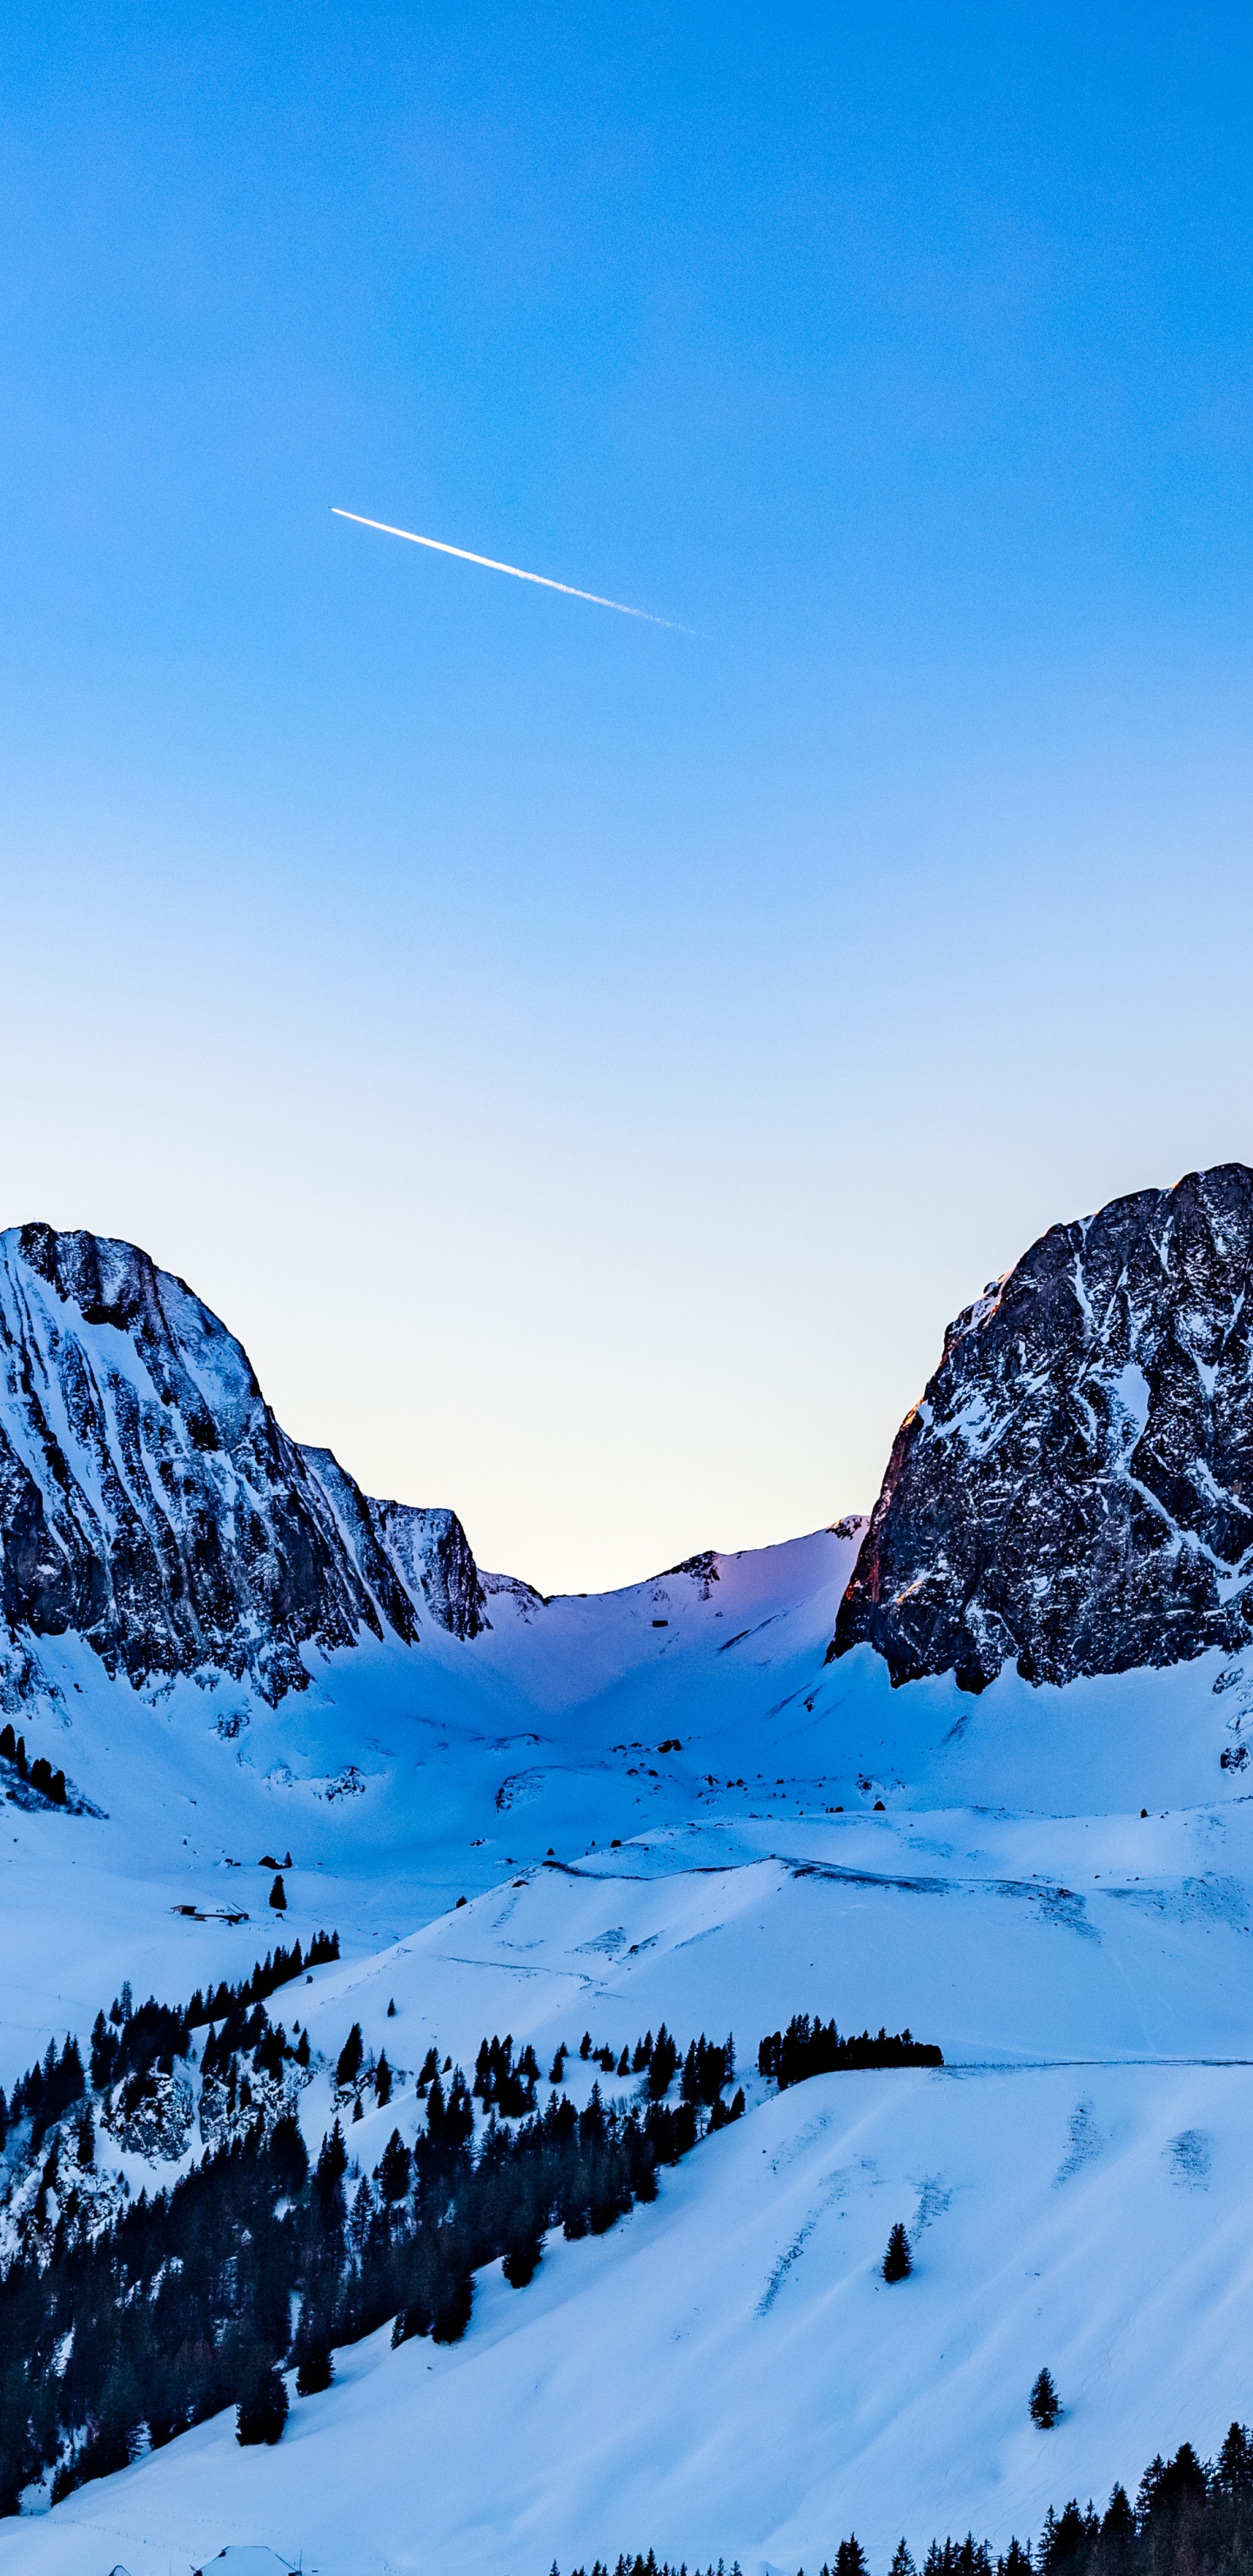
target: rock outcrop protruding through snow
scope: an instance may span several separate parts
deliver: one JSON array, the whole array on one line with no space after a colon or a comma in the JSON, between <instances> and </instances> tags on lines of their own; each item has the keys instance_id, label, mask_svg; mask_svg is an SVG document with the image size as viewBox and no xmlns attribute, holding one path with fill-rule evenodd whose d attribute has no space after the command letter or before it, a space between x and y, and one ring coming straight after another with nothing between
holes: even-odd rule
<instances>
[{"instance_id":1,"label":"rock outcrop protruding through snow","mask_svg":"<svg viewBox=\"0 0 1253 2576\"><path fill-rule=\"evenodd\" d=\"M895 1683L951 1671L965 1689L980 1691L1009 1659L1033 1683L1177 1662L1216 1646L1234 1653L1253 1636L1253 1171L1236 1163L1190 1175L1171 1190L1145 1190L1045 1235L950 1326L940 1366L897 1436L869 1531L840 1609L830 1657L868 1641L887 1660Z\"/></svg>"}]
</instances>

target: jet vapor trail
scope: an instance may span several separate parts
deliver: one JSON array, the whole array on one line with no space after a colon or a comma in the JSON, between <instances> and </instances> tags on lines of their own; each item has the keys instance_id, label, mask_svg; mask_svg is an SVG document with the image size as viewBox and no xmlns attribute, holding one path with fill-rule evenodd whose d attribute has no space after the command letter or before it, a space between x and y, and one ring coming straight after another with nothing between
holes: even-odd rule
<instances>
[{"instance_id":1,"label":"jet vapor trail","mask_svg":"<svg viewBox=\"0 0 1253 2576\"><path fill-rule=\"evenodd\" d=\"M332 506L332 514L419 545L562 593L593 604L602 605L621 613L683 633L693 631L641 610L570 586L548 577L491 559L433 538L408 531Z\"/></svg>"}]
</instances>

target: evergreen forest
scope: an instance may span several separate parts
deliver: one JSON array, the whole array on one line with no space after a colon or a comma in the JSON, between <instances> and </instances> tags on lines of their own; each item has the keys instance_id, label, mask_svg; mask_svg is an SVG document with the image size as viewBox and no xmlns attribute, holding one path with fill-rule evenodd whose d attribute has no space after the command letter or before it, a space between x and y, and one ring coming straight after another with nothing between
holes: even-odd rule
<instances>
[{"instance_id":1,"label":"evergreen forest","mask_svg":"<svg viewBox=\"0 0 1253 2576\"><path fill-rule=\"evenodd\" d=\"M1206 2463L1188 2441L1168 2460L1157 2455L1144 2471L1133 2503L1122 2484L1115 2484L1104 2513L1071 2499L1060 2513L1051 2507L1036 2542L1012 2540L1000 2554L968 2533L963 2540L932 2541L919 2567L904 2539L877 2576L1248 2576L1253 2567L1253 2433L1233 2421L1215 2461ZM572 2570L570 2576L689 2576L685 2565L659 2561L651 2551ZM859 2541L850 2535L821 2569L820 2576L876 2576ZM727 2576L722 2560L704 2576Z\"/></svg>"}]
</instances>

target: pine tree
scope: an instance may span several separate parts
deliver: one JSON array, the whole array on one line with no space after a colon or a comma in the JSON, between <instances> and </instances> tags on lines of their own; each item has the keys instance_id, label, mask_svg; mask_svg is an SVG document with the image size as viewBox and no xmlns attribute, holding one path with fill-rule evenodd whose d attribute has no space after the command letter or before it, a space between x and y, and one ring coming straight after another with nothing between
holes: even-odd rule
<instances>
[{"instance_id":1,"label":"pine tree","mask_svg":"<svg viewBox=\"0 0 1253 2576\"><path fill-rule=\"evenodd\" d=\"M505 2279L514 2287L520 2289L528 2285L540 2263L542 2250L540 2237L536 2234L523 2238L510 2248L504 2258L502 2268Z\"/></svg>"},{"instance_id":2,"label":"pine tree","mask_svg":"<svg viewBox=\"0 0 1253 2576\"><path fill-rule=\"evenodd\" d=\"M1166 2463L1158 2452L1145 2469L1140 2482L1135 2507L1135 2517L1138 2526L1143 2527L1154 2505L1161 2482L1165 2474Z\"/></svg>"},{"instance_id":3,"label":"pine tree","mask_svg":"<svg viewBox=\"0 0 1253 2576\"><path fill-rule=\"evenodd\" d=\"M1072 2497L1059 2518L1049 2509L1041 2539L1038 2563L1043 2576L1086 2576L1100 2531L1099 2519L1090 2505L1085 2515Z\"/></svg>"},{"instance_id":4,"label":"pine tree","mask_svg":"<svg viewBox=\"0 0 1253 2576\"><path fill-rule=\"evenodd\" d=\"M473 2281L469 2274L451 2277L443 2286L433 2318L431 2330L432 2340L437 2343L453 2343L463 2336L470 2322L473 2298Z\"/></svg>"},{"instance_id":5,"label":"pine tree","mask_svg":"<svg viewBox=\"0 0 1253 2576\"><path fill-rule=\"evenodd\" d=\"M249 2374L249 2382L237 2406L237 2441L242 2445L265 2444L274 2445L281 2439L290 2407L285 2380L276 2360L263 2360Z\"/></svg>"},{"instance_id":6,"label":"pine tree","mask_svg":"<svg viewBox=\"0 0 1253 2576\"><path fill-rule=\"evenodd\" d=\"M323 2391L332 2384L334 2371L330 2331L326 2316L314 2297L307 2297L302 2308L293 2354L297 2365L296 2388L301 2398Z\"/></svg>"},{"instance_id":7,"label":"pine tree","mask_svg":"<svg viewBox=\"0 0 1253 2576\"><path fill-rule=\"evenodd\" d=\"M315 2176L315 2188L319 2199L328 2203L345 2174L348 2160L338 2116L330 2132L324 2137L317 2161Z\"/></svg>"},{"instance_id":8,"label":"pine tree","mask_svg":"<svg viewBox=\"0 0 1253 2576\"><path fill-rule=\"evenodd\" d=\"M345 2090L354 2083L363 2063L364 2049L360 2023L355 2021L340 2051L336 2067L336 2086Z\"/></svg>"},{"instance_id":9,"label":"pine tree","mask_svg":"<svg viewBox=\"0 0 1253 2576\"><path fill-rule=\"evenodd\" d=\"M1049 2371L1045 2367L1039 2373L1032 2389L1029 2401L1029 2413L1032 2421L1041 2429L1050 2429L1056 2425L1061 2411L1059 2399Z\"/></svg>"},{"instance_id":10,"label":"pine tree","mask_svg":"<svg viewBox=\"0 0 1253 2576\"><path fill-rule=\"evenodd\" d=\"M656 2102L663 2099L677 2070L679 2059L677 2046L663 2023L660 2027L650 2055L647 2078L647 2088L650 2098Z\"/></svg>"},{"instance_id":11,"label":"pine tree","mask_svg":"<svg viewBox=\"0 0 1253 2576\"><path fill-rule=\"evenodd\" d=\"M1253 2484L1253 2451L1247 2431L1234 2420L1224 2438L1216 2466L1216 2480L1221 2487L1231 2493L1243 2491Z\"/></svg>"},{"instance_id":12,"label":"pine tree","mask_svg":"<svg viewBox=\"0 0 1253 2576\"><path fill-rule=\"evenodd\" d=\"M276 1873L268 1900L271 1907L279 1911L286 1911L287 1902L282 1875Z\"/></svg>"},{"instance_id":13,"label":"pine tree","mask_svg":"<svg viewBox=\"0 0 1253 2576\"><path fill-rule=\"evenodd\" d=\"M398 2129L394 2129L376 2172L385 2201L389 2203L400 2203L408 2194L412 2165L411 2152L402 2139Z\"/></svg>"},{"instance_id":14,"label":"pine tree","mask_svg":"<svg viewBox=\"0 0 1253 2576\"><path fill-rule=\"evenodd\" d=\"M912 2255L905 2229L902 2223L898 2222L892 2228L882 2267L883 2278L886 2282L893 2283L908 2277L912 2270Z\"/></svg>"},{"instance_id":15,"label":"pine tree","mask_svg":"<svg viewBox=\"0 0 1253 2576\"><path fill-rule=\"evenodd\" d=\"M270 2137L268 2151L270 2167L276 2185L287 2197L294 2198L301 2191L308 2176L309 2161L298 2118L289 2112L276 2122Z\"/></svg>"},{"instance_id":16,"label":"pine tree","mask_svg":"<svg viewBox=\"0 0 1253 2576\"><path fill-rule=\"evenodd\" d=\"M1099 2557L1102 2576L1129 2576L1136 2550L1136 2527L1134 2514L1124 2487L1118 2482L1112 2491L1108 2507L1101 2523Z\"/></svg>"},{"instance_id":17,"label":"pine tree","mask_svg":"<svg viewBox=\"0 0 1253 2576\"><path fill-rule=\"evenodd\" d=\"M866 2555L854 2534L839 2543L835 2562L834 2576L868 2576Z\"/></svg>"},{"instance_id":18,"label":"pine tree","mask_svg":"<svg viewBox=\"0 0 1253 2576\"><path fill-rule=\"evenodd\" d=\"M892 2559L889 2576L916 2576L915 2566L905 2538L902 2536Z\"/></svg>"}]
</instances>

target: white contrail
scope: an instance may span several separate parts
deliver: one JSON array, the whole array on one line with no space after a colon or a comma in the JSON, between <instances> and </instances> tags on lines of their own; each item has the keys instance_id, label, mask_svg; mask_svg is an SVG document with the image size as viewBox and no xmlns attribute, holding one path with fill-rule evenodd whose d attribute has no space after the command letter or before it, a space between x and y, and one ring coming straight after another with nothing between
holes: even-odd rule
<instances>
[{"instance_id":1,"label":"white contrail","mask_svg":"<svg viewBox=\"0 0 1253 2576\"><path fill-rule=\"evenodd\" d=\"M632 617L655 623L674 631L688 633L693 631L645 611L589 593L545 576L500 562L435 539L332 506L332 514L419 545L562 593L593 604L601 605Z\"/></svg>"}]
</instances>

